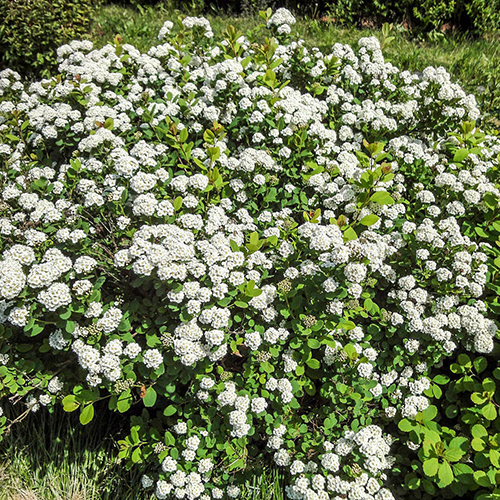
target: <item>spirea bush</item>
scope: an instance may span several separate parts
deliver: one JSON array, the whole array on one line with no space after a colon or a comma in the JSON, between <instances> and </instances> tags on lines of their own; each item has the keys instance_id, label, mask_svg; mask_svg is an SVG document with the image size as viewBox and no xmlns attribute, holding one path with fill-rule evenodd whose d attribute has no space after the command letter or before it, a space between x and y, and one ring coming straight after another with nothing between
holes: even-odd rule
<instances>
[{"instance_id":1,"label":"spirea bush","mask_svg":"<svg viewBox=\"0 0 500 500\"><path fill-rule=\"evenodd\" d=\"M498 174L500 139L477 128L480 115L473 95L467 95L443 68L428 68L419 76L386 63L376 38L361 38L357 50L336 43L328 54L308 49L291 35L295 19L287 10L261 13L266 23L244 36L230 27L217 42L206 19L187 17L163 25L159 44L144 54L119 39L97 51L89 41L75 41L58 49L59 75L26 85L11 69L0 72L1 250L0 396L28 412L49 411L61 404L87 424L103 406L130 416L130 434L119 443L124 464L144 467L143 487L158 498L213 499L238 498L244 480L271 463L284 470L288 498L297 500L422 498L475 491L482 494L496 491L499 465L496 385L499 250L494 244L500 232ZM11 430L12 410L0 417L2 431Z\"/></svg>"}]
</instances>

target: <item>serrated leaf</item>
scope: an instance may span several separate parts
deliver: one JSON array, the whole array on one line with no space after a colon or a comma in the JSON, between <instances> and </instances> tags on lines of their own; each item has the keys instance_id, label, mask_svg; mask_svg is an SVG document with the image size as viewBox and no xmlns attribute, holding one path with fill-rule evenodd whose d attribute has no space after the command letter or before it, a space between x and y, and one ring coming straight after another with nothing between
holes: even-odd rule
<instances>
[{"instance_id":1,"label":"serrated leaf","mask_svg":"<svg viewBox=\"0 0 500 500\"><path fill-rule=\"evenodd\" d=\"M451 462L457 462L462 458L465 453L460 449L455 447L451 447L446 450L445 451L443 455L446 459L447 460Z\"/></svg>"},{"instance_id":2,"label":"serrated leaf","mask_svg":"<svg viewBox=\"0 0 500 500\"><path fill-rule=\"evenodd\" d=\"M484 426L480 424L477 424L473 426L471 430L472 436L476 438L480 438L488 436L488 432Z\"/></svg>"},{"instance_id":3,"label":"serrated leaf","mask_svg":"<svg viewBox=\"0 0 500 500\"><path fill-rule=\"evenodd\" d=\"M453 464L452 467L454 473L458 480L460 475L468 475L473 474L473 468L468 465L463 463L459 463L457 464Z\"/></svg>"}]
</instances>

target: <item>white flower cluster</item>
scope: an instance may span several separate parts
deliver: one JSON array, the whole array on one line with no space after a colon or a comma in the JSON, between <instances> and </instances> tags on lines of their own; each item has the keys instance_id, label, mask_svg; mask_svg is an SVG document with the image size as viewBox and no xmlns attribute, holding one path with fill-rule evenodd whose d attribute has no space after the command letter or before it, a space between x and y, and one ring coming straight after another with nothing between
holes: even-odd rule
<instances>
[{"instance_id":1,"label":"white flower cluster","mask_svg":"<svg viewBox=\"0 0 500 500\"><path fill-rule=\"evenodd\" d=\"M321 457L321 467L327 471L326 477L317 471L317 466L314 462L304 463L297 460L292 463L290 467L291 474L297 476L292 484L286 487L286 493L291 500L307 500L311 498L322 500L345 497L355 499L378 500L394 500L394 496L388 489L381 486L381 480L386 476L383 472L391 467L396 460L389 455L391 441L391 436L383 436L382 429L374 424L363 428L357 432L348 431L335 444L325 440L324 447L325 452ZM339 472L342 461L348 464L348 458L353 452L363 457L363 470L351 481L342 478ZM310 479L303 474L305 472L315 473Z\"/></svg>"}]
</instances>

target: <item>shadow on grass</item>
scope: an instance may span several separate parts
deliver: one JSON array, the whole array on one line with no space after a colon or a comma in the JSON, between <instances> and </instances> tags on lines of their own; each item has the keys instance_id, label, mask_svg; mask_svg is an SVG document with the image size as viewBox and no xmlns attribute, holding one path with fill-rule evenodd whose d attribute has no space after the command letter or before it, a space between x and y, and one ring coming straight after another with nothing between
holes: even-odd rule
<instances>
[{"instance_id":1,"label":"shadow on grass","mask_svg":"<svg viewBox=\"0 0 500 500\"><path fill-rule=\"evenodd\" d=\"M0 444L0 500L108 500L137 500L151 498L142 489L140 481L142 475L138 467L129 471L125 470L117 456L118 452L116 441L127 432L128 419L110 412L105 407L97 409L95 419L85 427L79 423L78 412L67 414L59 407L52 415L42 408L14 426L11 432ZM5 408L13 418L13 409Z\"/></svg>"},{"instance_id":2,"label":"shadow on grass","mask_svg":"<svg viewBox=\"0 0 500 500\"><path fill-rule=\"evenodd\" d=\"M142 488L141 479L144 470L137 466L128 471L118 456L117 442L128 434L130 417L111 412L103 405L96 404L96 416L86 427L79 423L79 412L66 413L59 407L51 414L43 407L14 426L11 432L0 443L0 500L148 500L157 498ZM276 469L257 467L252 472L252 478L243 486L241 500L285 500L283 477ZM12 419L18 415L13 408L5 406L6 414Z\"/></svg>"}]
</instances>

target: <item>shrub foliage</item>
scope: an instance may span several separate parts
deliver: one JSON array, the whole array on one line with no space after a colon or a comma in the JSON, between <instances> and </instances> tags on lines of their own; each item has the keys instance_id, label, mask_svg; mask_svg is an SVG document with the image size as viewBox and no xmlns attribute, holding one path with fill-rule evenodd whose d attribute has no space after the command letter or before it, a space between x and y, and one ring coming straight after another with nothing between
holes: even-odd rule
<instances>
[{"instance_id":1,"label":"shrub foliage","mask_svg":"<svg viewBox=\"0 0 500 500\"><path fill-rule=\"evenodd\" d=\"M261 12L264 23L244 37L230 26L217 42L206 19L187 17L163 25L159 44L144 54L119 40L96 51L90 42L75 41L58 49L59 75L26 85L11 69L0 73L1 250L0 271L0 396L24 406L26 412L53 411L55 404L79 413L81 424L88 424L105 401L110 410L130 415L130 434L119 444L124 463L144 467L143 486L160 498L238 498L242 481L269 463L283 469L288 477L287 495L298 500L420 498L495 493L500 469L498 399L497 337L500 212L498 175L500 140L478 128L480 114L473 96L465 93L442 68L428 68L419 76L385 62L376 38L361 38L357 50L336 43L328 54L308 49L291 35L295 19L287 10ZM14 422L0 411L0 430L7 431Z\"/></svg>"},{"instance_id":2,"label":"shrub foliage","mask_svg":"<svg viewBox=\"0 0 500 500\"><path fill-rule=\"evenodd\" d=\"M0 68L10 68L30 77L37 75L46 76L56 65L56 49L68 41L81 37L87 33L90 23L90 15L100 0L0 0Z\"/></svg>"}]
</instances>

